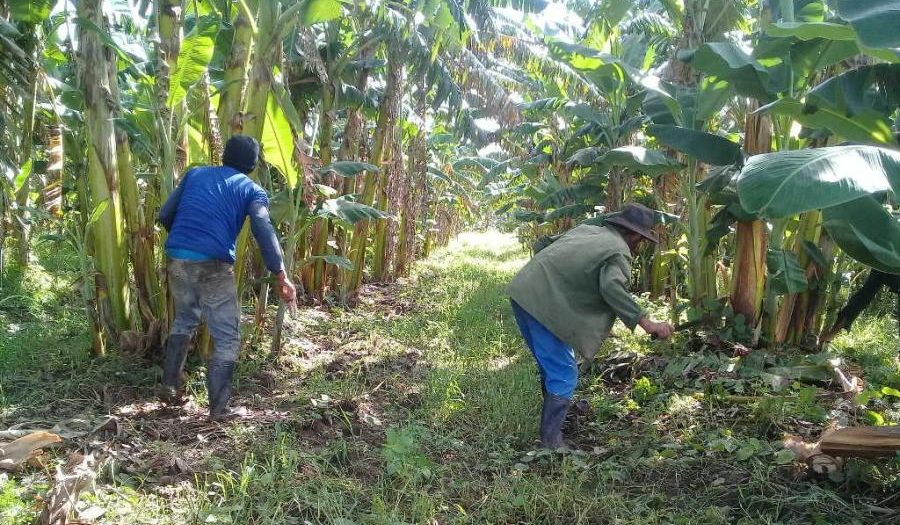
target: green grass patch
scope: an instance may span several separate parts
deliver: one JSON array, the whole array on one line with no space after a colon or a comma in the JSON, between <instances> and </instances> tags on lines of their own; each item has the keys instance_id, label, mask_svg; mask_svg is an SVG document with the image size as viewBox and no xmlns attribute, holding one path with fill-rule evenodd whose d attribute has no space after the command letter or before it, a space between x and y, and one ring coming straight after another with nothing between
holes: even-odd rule
<instances>
[{"instance_id":1,"label":"green grass patch","mask_svg":"<svg viewBox=\"0 0 900 525\"><path fill-rule=\"evenodd\" d=\"M686 349L683 343L654 343L619 326L601 354L624 350L651 364L618 382L587 374L581 378L578 396L589 400L594 413L573 418L567 430L584 446L582 452L560 455L537 449L540 390L535 364L517 331L504 288L527 258L511 235L467 234L416 266L413 277L397 285L369 289L357 310L304 310L290 322L284 352L277 364L268 359L265 342L244 352L236 390L243 401L286 414L265 422L241 421L201 443L188 431L183 442L152 435L152 421L125 419L132 438L143 439L140 469L124 460L101 471L94 494L83 496L81 505L98 505L108 510L97 523L387 524L410 523L734 524L888 523L900 508L900 461L853 462L831 480L811 477L780 448L782 432L817 432L830 417L831 401L820 396L825 390L796 382L776 392L757 374L743 374L732 356ZM15 392L4 386L6 405L18 411L33 410L60 397L78 400L57 405L70 413L118 409L91 396L102 385L134 386L137 397L150 397L157 372L147 363L131 367L126 356L90 359L74 313L59 331L16 337L27 350L17 352ZM837 349L887 386L897 371L896 360L872 341L891 343L890 326L875 317L836 342ZM189 472L173 475L153 461L178 456L189 464ZM888 424L896 399L884 394L873 401ZM203 368L194 368L188 379L202 404ZM19 487L9 501L29 500ZM41 393L41 381L54 387Z\"/></svg>"}]
</instances>

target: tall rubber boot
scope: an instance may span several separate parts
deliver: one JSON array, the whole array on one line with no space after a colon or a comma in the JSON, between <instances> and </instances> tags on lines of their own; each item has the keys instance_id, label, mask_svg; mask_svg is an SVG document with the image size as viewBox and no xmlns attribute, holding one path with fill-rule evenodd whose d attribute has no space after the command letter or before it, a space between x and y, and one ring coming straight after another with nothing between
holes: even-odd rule
<instances>
[{"instance_id":1,"label":"tall rubber boot","mask_svg":"<svg viewBox=\"0 0 900 525\"><path fill-rule=\"evenodd\" d=\"M540 426L540 437L543 446L554 450L567 446L563 439L562 428L571 403L569 399L547 392L544 397Z\"/></svg>"},{"instance_id":2,"label":"tall rubber boot","mask_svg":"<svg viewBox=\"0 0 900 525\"><path fill-rule=\"evenodd\" d=\"M212 359L208 362L207 381L209 404L209 418L213 421L223 421L235 418L240 415L229 409L228 404L232 391L232 387L231 383L235 368L236 363L232 361L225 361Z\"/></svg>"},{"instance_id":3,"label":"tall rubber boot","mask_svg":"<svg viewBox=\"0 0 900 525\"><path fill-rule=\"evenodd\" d=\"M187 335L176 334L172 334L168 337L163 366L163 372L161 396L165 402L176 404L183 401L182 392L182 375L187 355L191 337Z\"/></svg>"}]
</instances>

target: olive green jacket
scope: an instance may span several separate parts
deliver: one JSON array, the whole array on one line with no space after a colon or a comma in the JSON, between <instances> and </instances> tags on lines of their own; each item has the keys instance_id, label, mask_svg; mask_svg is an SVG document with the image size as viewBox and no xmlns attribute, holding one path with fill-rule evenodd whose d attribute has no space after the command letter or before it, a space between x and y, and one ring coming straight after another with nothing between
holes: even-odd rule
<instances>
[{"instance_id":1,"label":"olive green jacket","mask_svg":"<svg viewBox=\"0 0 900 525\"><path fill-rule=\"evenodd\" d=\"M620 318L629 329L633 329L644 314L628 290L632 259L630 250L624 239L614 228L583 224L572 229L535 255L512 280L507 289L511 298L555 335L586 359L591 360L609 334L616 317Z\"/></svg>"}]
</instances>

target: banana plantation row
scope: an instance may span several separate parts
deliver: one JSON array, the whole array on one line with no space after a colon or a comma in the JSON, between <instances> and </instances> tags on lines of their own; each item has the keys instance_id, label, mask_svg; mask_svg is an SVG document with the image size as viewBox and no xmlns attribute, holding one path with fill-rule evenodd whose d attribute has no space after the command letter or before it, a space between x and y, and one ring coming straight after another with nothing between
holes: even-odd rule
<instances>
[{"instance_id":1,"label":"banana plantation row","mask_svg":"<svg viewBox=\"0 0 900 525\"><path fill-rule=\"evenodd\" d=\"M895 214L900 187L898 130L900 68L898 0L607 0L548 4L537 0L398 0L348 3L337 0L7 0L0 2L2 206L0 264L30 264L29 248L40 242L68 242L81 254L84 305L94 328L95 352L126 331L165 333L172 311L164 270L165 231L154 224L159 209L189 167L220 163L223 143L237 133L260 141L264 160L251 175L271 196L271 215L285 248L287 273L301 280L307 297L351 303L365 280L385 282L407 273L412 261L474 224L517 228L524 244L562 232L583 221L601 221L633 200L657 210L661 240L654 253L637 257L637 287L669 301L676 321L688 305L692 317L724 319L735 340L802 343L816 335L847 291L848 278L868 266L886 274L900 274L900 222ZM242 296L255 298L258 326L265 320L269 283L245 225L237 245L235 271Z\"/></svg>"}]
</instances>

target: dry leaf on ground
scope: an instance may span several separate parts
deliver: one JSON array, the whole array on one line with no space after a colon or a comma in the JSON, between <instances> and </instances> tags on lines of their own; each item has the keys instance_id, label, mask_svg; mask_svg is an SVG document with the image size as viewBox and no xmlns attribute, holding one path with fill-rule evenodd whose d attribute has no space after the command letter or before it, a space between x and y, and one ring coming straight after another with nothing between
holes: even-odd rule
<instances>
[{"instance_id":1,"label":"dry leaf on ground","mask_svg":"<svg viewBox=\"0 0 900 525\"><path fill-rule=\"evenodd\" d=\"M43 431L37 431L22 437L6 445L0 446L0 470L14 471L31 458L36 452L45 447L62 441L61 437L55 434Z\"/></svg>"}]
</instances>

